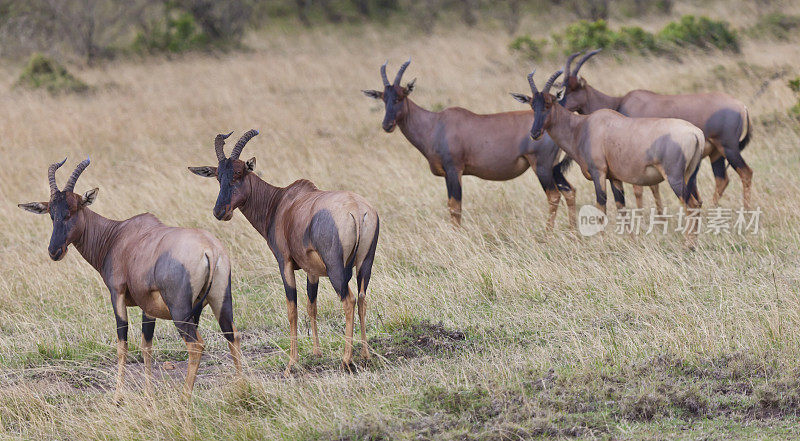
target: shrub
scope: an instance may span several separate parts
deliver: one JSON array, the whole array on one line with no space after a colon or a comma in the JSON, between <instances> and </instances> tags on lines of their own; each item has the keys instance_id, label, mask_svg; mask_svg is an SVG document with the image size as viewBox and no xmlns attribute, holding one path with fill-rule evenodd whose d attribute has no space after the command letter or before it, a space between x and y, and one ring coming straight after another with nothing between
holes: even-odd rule
<instances>
[{"instance_id":1,"label":"shrub","mask_svg":"<svg viewBox=\"0 0 800 441\"><path fill-rule=\"evenodd\" d=\"M32 89L38 89L43 88L52 94L68 92L74 92L78 93L87 91L89 89L88 85L68 72L64 66L53 60L39 53L35 53L31 57L16 83L16 86Z\"/></svg>"},{"instance_id":2,"label":"shrub","mask_svg":"<svg viewBox=\"0 0 800 441\"><path fill-rule=\"evenodd\" d=\"M208 43L208 37L196 24L192 15L188 13L182 13L176 18L168 18L165 23L161 25L155 24L148 32L140 32L137 36L133 44L134 50L138 52L171 52L176 53L203 47Z\"/></svg>"},{"instance_id":3,"label":"shrub","mask_svg":"<svg viewBox=\"0 0 800 441\"><path fill-rule=\"evenodd\" d=\"M788 81L788 85L791 90L795 92L800 92L800 76L796 78Z\"/></svg>"},{"instance_id":4,"label":"shrub","mask_svg":"<svg viewBox=\"0 0 800 441\"><path fill-rule=\"evenodd\" d=\"M800 77L796 78L788 81L788 85L790 89L796 93L800 92ZM798 100L794 106L789 109L789 113L796 118L800 118L800 100Z\"/></svg>"},{"instance_id":5,"label":"shrub","mask_svg":"<svg viewBox=\"0 0 800 441\"><path fill-rule=\"evenodd\" d=\"M509 48L512 52L516 52L531 60L539 60L544 54L543 48L547 46L547 41L543 39L532 39L529 35L524 35L516 38L510 43Z\"/></svg>"},{"instance_id":6,"label":"shrub","mask_svg":"<svg viewBox=\"0 0 800 441\"><path fill-rule=\"evenodd\" d=\"M636 51L640 52L655 51L657 48L655 36L639 27L623 27L618 32L610 29L605 19L592 22L582 20L567 27L563 35L554 35L553 39L563 47L565 54L590 49L600 48L624 51Z\"/></svg>"},{"instance_id":7,"label":"shrub","mask_svg":"<svg viewBox=\"0 0 800 441\"><path fill-rule=\"evenodd\" d=\"M620 49L633 50L637 50L641 52L648 51L655 51L658 49L655 36L639 27L624 27L620 29L617 40L615 43L615 48Z\"/></svg>"},{"instance_id":8,"label":"shrub","mask_svg":"<svg viewBox=\"0 0 800 441\"><path fill-rule=\"evenodd\" d=\"M606 21L601 19L593 22L582 20L567 27L563 36L554 35L554 40L562 43L565 52L569 53L592 48L611 48L617 39L617 34L609 28Z\"/></svg>"},{"instance_id":9,"label":"shrub","mask_svg":"<svg viewBox=\"0 0 800 441\"><path fill-rule=\"evenodd\" d=\"M691 15L684 15L679 22L672 22L667 25L657 34L657 38L665 42L681 46L714 47L724 50L739 52L739 39L737 33L731 29L727 22L714 20L704 17L697 18Z\"/></svg>"},{"instance_id":10,"label":"shrub","mask_svg":"<svg viewBox=\"0 0 800 441\"><path fill-rule=\"evenodd\" d=\"M773 38L781 40L785 40L789 38L800 29L800 16L784 14L777 12L762 16L757 23L748 30L748 34L754 37L763 38Z\"/></svg>"}]
</instances>

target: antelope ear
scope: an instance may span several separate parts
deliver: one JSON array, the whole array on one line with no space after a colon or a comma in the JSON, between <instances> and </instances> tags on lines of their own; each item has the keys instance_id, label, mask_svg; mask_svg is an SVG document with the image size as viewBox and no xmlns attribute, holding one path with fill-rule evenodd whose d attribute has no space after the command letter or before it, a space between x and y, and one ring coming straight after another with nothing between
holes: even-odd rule
<instances>
[{"instance_id":1,"label":"antelope ear","mask_svg":"<svg viewBox=\"0 0 800 441\"><path fill-rule=\"evenodd\" d=\"M580 87L585 87L587 83L586 84L586 80L582 77L580 78L579 79L579 83Z\"/></svg>"},{"instance_id":2,"label":"antelope ear","mask_svg":"<svg viewBox=\"0 0 800 441\"><path fill-rule=\"evenodd\" d=\"M561 101L563 98L565 94L565 89L562 89L558 91L556 95L556 99L557 101Z\"/></svg>"},{"instance_id":3,"label":"antelope ear","mask_svg":"<svg viewBox=\"0 0 800 441\"><path fill-rule=\"evenodd\" d=\"M84 193L84 194L81 201L81 206L87 206L92 204L96 198L99 191L99 188L94 188Z\"/></svg>"},{"instance_id":4,"label":"antelope ear","mask_svg":"<svg viewBox=\"0 0 800 441\"><path fill-rule=\"evenodd\" d=\"M523 104L530 104L532 100L533 99L529 96L523 94L515 93L510 93L511 96L519 102Z\"/></svg>"},{"instance_id":5,"label":"antelope ear","mask_svg":"<svg viewBox=\"0 0 800 441\"><path fill-rule=\"evenodd\" d=\"M405 90L405 95L410 94L413 90L415 85L416 79L416 77L406 84Z\"/></svg>"},{"instance_id":6,"label":"antelope ear","mask_svg":"<svg viewBox=\"0 0 800 441\"><path fill-rule=\"evenodd\" d=\"M204 177L212 178L217 176L217 167L205 166L201 167L187 167L191 172L199 176Z\"/></svg>"},{"instance_id":7,"label":"antelope ear","mask_svg":"<svg viewBox=\"0 0 800 441\"><path fill-rule=\"evenodd\" d=\"M257 158L253 157L246 161L245 165L248 172L251 172L255 170L256 163L256 159Z\"/></svg>"},{"instance_id":8,"label":"antelope ear","mask_svg":"<svg viewBox=\"0 0 800 441\"><path fill-rule=\"evenodd\" d=\"M37 214L46 214L49 210L49 202L29 202L31 203L19 204L18 203L18 207L24 210Z\"/></svg>"},{"instance_id":9,"label":"antelope ear","mask_svg":"<svg viewBox=\"0 0 800 441\"><path fill-rule=\"evenodd\" d=\"M383 92L375 90L362 90L363 93L368 97L381 100L383 99Z\"/></svg>"}]
</instances>

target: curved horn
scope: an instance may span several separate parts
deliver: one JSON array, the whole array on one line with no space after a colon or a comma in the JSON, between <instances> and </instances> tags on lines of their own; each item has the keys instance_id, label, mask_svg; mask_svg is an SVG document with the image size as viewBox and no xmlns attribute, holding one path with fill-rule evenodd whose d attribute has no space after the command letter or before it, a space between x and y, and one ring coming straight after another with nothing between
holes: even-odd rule
<instances>
[{"instance_id":1,"label":"curved horn","mask_svg":"<svg viewBox=\"0 0 800 441\"><path fill-rule=\"evenodd\" d=\"M388 59L382 66L381 65L380 71L384 86L390 86L391 84L390 85L386 72L386 68L388 63Z\"/></svg>"},{"instance_id":2,"label":"curved horn","mask_svg":"<svg viewBox=\"0 0 800 441\"><path fill-rule=\"evenodd\" d=\"M69 192L73 191L75 185L78 179L81 174L90 163L90 159L87 155L87 159L83 160L76 168L73 172L64 188L64 192Z\"/></svg>"},{"instance_id":3,"label":"curved horn","mask_svg":"<svg viewBox=\"0 0 800 441\"><path fill-rule=\"evenodd\" d=\"M567 60L565 65L564 72L566 72L564 79L564 85L568 79L570 75L570 65L573 60L583 52L584 51L578 51L568 56Z\"/></svg>"},{"instance_id":4,"label":"curved horn","mask_svg":"<svg viewBox=\"0 0 800 441\"><path fill-rule=\"evenodd\" d=\"M65 159L60 162L54 163L49 166L48 171L48 177L51 193L51 195L56 193L58 190L55 175L56 170L62 166L65 162L67 158L63 158Z\"/></svg>"},{"instance_id":5,"label":"curved horn","mask_svg":"<svg viewBox=\"0 0 800 441\"><path fill-rule=\"evenodd\" d=\"M579 70L582 66L588 59L603 50L601 49L596 49L586 54L579 62L574 70L571 75L576 76Z\"/></svg>"},{"instance_id":6,"label":"curved horn","mask_svg":"<svg viewBox=\"0 0 800 441\"><path fill-rule=\"evenodd\" d=\"M230 159L238 159L243 149L248 141L255 136L259 134L259 130L252 129L248 131L238 140L231 153Z\"/></svg>"},{"instance_id":7,"label":"curved horn","mask_svg":"<svg viewBox=\"0 0 800 441\"><path fill-rule=\"evenodd\" d=\"M411 61L410 57L406 62L402 64L394 80L394 85L397 86L399 85L402 77L406 69L409 65Z\"/></svg>"},{"instance_id":8,"label":"curved horn","mask_svg":"<svg viewBox=\"0 0 800 441\"><path fill-rule=\"evenodd\" d=\"M550 89L555 81L563 72L562 70L559 70L556 72L549 78L544 87L543 93L549 93Z\"/></svg>"},{"instance_id":9,"label":"curved horn","mask_svg":"<svg viewBox=\"0 0 800 441\"><path fill-rule=\"evenodd\" d=\"M533 78L536 70L534 67L534 69L527 77L531 90L531 91L534 96L537 92L538 94L538 89L535 84Z\"/></svg>"},{"instance_id":10,"label":"curved horn","mask_svg":"<svg viewBox=\"0 0 800 441\"><path fill-rule=\"evenodd\" d=\"M215 150L218 161L222 162L225 158L224 149L225 140L233 133L233 131L227 134L220 134L216 135L215 140Z\"/></svg>"}]
</instances>

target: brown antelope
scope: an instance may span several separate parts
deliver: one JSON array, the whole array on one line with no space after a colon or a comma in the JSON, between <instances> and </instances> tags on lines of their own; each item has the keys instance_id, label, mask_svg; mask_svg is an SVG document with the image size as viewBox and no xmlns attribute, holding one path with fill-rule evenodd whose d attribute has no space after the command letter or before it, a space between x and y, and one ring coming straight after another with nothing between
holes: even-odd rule
<instances>
[{"instance_id":1,"label":"brown antelope","mask_svg":"<svg viewBox=\"0 0 800 441\"><path fill-rule=\"evenodd\" d=\"M749 143L752 129L748 110L742 102L724 93L704 93L673 95L664 95L645 90L634 90L620 97L606 95L587 84L586 80L578 77L578 71L587 60L601 50L595 50L585 55L573 71L569 71L569 62L577 53L568 59L564 77L565 94L561 102L567 109L587 115L599 109L610 109L615 110L626 116L636 117L676 118L689 121L703 131L706 141L703 152L703 157L709 156L716 182L716 187L713 202L716 206L728 184L725 162L726 159L739 175L743 186L743 204L746 209L750 207L752 171L742 157L741 152ZM634 187L638 202L641 207L641 188ZM700 200L699 195L695 193L694 197Z\"/></svg>"},{"instance_id":2,"label":"brown antelope","mask_svg":"<svg viewBox=\"0 0 800 441\"><path fill-rule=\"evenodd\" d=\"M473 175L482 179L500 181L516 178L530 167L534 170L548 198L549 205L548 230L553 227L561 194L567 202L570 226L575 226L575 190L563 176L558 147L548 136L536 142L530 139L528 132L533 119L533 111L519 111L490 114L476 114L459 107L448 108L438 112L431 112L415 104L409 97L414 87L415 79L401 87L401 79L411 60L400 67L393 83L389 83L386 73L386 62L381 66L380 71L384 87L383 91L367 90L361 91L369 97L381 100L385 103L385 115L381 126L388 134L398 126L409 142L425 156L434 175L445 177L451 221L456 225L461 223L462 175Z\"/></svg>"},{"instance_id":3,"label":"brown antelope","mask_svg":"<svg viewBox=\"0 0 800 441\"><path fill-rule=\"evenodd\" d=\"M677 196L688 208L695 208L698 202L691 196L704 143L703 132L687 121L668 118L630 118L608 109L599 110L589 115L574 114L564 107L549 92L556 78L563 72L559 70L549 78L541 93L533 82L533 72L527 76L533 97L520 94L511 94L520 102L530 104L535 114L530 133L532 138L539 139L546 130L561 149L580 165L583 175L594 182L597 207L605 213L606 201L606 179L610 180L618 208L624 207L624 196L622 192L622 181L637 185L654 185L666 179Z\"/></svg>"},{"instance_id":4,"label":"brown antelope","mask_svg":"<svg viewBox=\"0 0 800 441\"><path fill-rule=\"evenodd\" d=\"M209 304L229 345L237 372L241 374L240 338L233 321L229 257L218 239L206 231L165 226L152 214L144 213L123 221L109 220L87 208L95 199L99 190L95 188L81 196L73 192L77 179L90 162L88 158L79 164L62 191L57 188L55 172L66 160L50 165L48 172L51 193L49 202L34 202L18 205L22 209L39 214L50 213L53 229L48 250L50 258L56 261L63 259L70 244L99 272L109 291L117 327L117 346L118 368L115 401L119 401L123 383L127 346L128 321L127 306L139 306L142 311L142 352L145 364L146 391L152 393L152 342L156 318L172 320L186 344L189 356L184 392L186 399L191 395L204 345L197 328L203 306Z\"/></svg>"},{"instance_id":5,"label":"brown antelope","mask_svg":"<svg viewBox=\"0 0 800 441\"><path fill-rule=\"evenodd\" d=\"M343 363L348 369L352 359L352 349L355 299L348 285L355 265L358 288L358 310L361 332L363 358L370 358L365 332L366 294L376 249L379 231L379 219L376 212L363 197L348 191L321 191L309 180L298 180L286 187L274 187L253 173L256 161L254 157L244 163L239 157L245 144L259 132L251 129L241 137L234 147L229 158L225 157L223 149L227 135L216 135L215 147L218 167L189 167L190 171L200 176L218 178L220 189L213 213L218 220L229 221L237 207L252 225L266 240L277 261L285 289L290 330L290 358L285 374L290 375L292 366L298 360L297 337L297 291L294 271L301 269L307 273L308 310L313 336L313 355L321 355L317 331L317 310L316 301L319 277L327 276L343 303L346 321Z\"/></svg>"}]
</instances>

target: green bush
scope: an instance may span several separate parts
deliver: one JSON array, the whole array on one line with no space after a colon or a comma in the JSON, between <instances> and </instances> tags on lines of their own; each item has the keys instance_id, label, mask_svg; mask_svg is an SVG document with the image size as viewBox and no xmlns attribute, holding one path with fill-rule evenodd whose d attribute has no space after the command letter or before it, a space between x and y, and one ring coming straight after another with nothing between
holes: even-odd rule
<instances>
[{"instance_id":1,"label":"green bush","mask_svg":"<svg viewBox=\"0 0 800 441\"><path fill-rule=\"evenodd\" d=\"M788 85L791 90L795 92L800 92L800 76L796 78L788 81Z\"/></svg>"},{"instance_id":2,"label":"green bush","mask_svg":"<svg viewBox=\"0 0 800 441\"><path fill-rule=\"evenodd\" d=\"M800 16L794 15L789 15L778 12L762 16L755 25L750 28L747 33L753 37L764 38L773 38L781 40L786 40L796 33L800 30Z\"/></svg>"},{"instance_id":3,"label":"green bush","mask_svg":"<svg viewBox=\"0 0 800 441\"><path fill-rule=\"evenodd\" d=\"M633 26L635 27L624 27L620 29L617 40L615 43L615 49L636 50L641 52L646 51L656 51L658 48L655 36L639 27Z\"/></svg>"},{"instance_id":4,"label":"green bush","mask_svg":"<svg viewBox=\"0 0 800 441\"><path fill-rule=\"evenodd\" d=\"M604 19L591 22L582 20L567 27L563 35L555 34L552 39L561 47L566 54L584 50L599 48L623 51L636 51L640 52L653 51L657 49L656 40L653 35L639 27L624 27L617 31L612 30Z\"/></svg>"},{"instance_id":5,"label":"green bush","mask_svg":"<svg viewBox=\"0 0 800 441\"><path fill-rule=\"evenodd\" d=\"M554 40L562 45L566 53L570 53L591 48L611 48L617 38L617 34L609 28L606 21L601 19L593 22L582 20L568 26L563 35L554 35Z\"/></svg>"},{"instance_id":6,"label":"green bush","mask_svg":"<svg viewBox=\"0 0 800 441\"><path fill-rule=\"evenodd\" d=\"M531 60L540 60L544 54L543 48L547 47L547 41L543 39L532 39L529 35L524 35L516 38L510 43L509 48L512 52L518 53Z\"/></svg>"},{"instance_id":7,"label":"green bush","mask_svg":"<svg viewBox=\"0 0 800 441\"><path fill-rule=\"evenodd\" d=\"M667 25L657 34L657 39L680 46L715 47L724 50L739 52L739 39L736 31L732 30L727 22L714 20L704 17L697 17L690 15L685 15L677 22L672 22Z\"/></svg>"},{"instance_id":8,"label":"green bush","mask_svg":"<svg viewBox=\"0 0 800 441\"><path fill-rule=\"evenodd\" d=\"M32 89L38 89L43 88L52 94L71 92L79 93L87 91L89 89L88 85L68 72L64 66L53 60L39 53L35 53L31 57L16 83L16 86Z\"/></svg>"},{"instance_id":9,"label":"green bush","mask_svg":"<svg viewBox=\"0 0 800 441\"><path fill-rule=\"evenodd\" d=\"M134 51L139 52L168 52L177 53L200 48L207 47L209 43L209 38L197 25L194 18L191 14L183 12L175 18L168 18L165 23L153 25L149 32L140 32L137 36L133 44Z\"/></svg>"},{"instance_id":10,"label":"green bush","mask_svg":"<svg viewBox=\"0 0 800 441\"><path fill-rule=\"evenodd\" d=\"M788 85L791 90L796 93L800 92L800 77L796 78L788 81ZM798 100L794 106L789 109L789 113L796 118L800 118L800 100Z\"/></svg>"}]
</instances>

